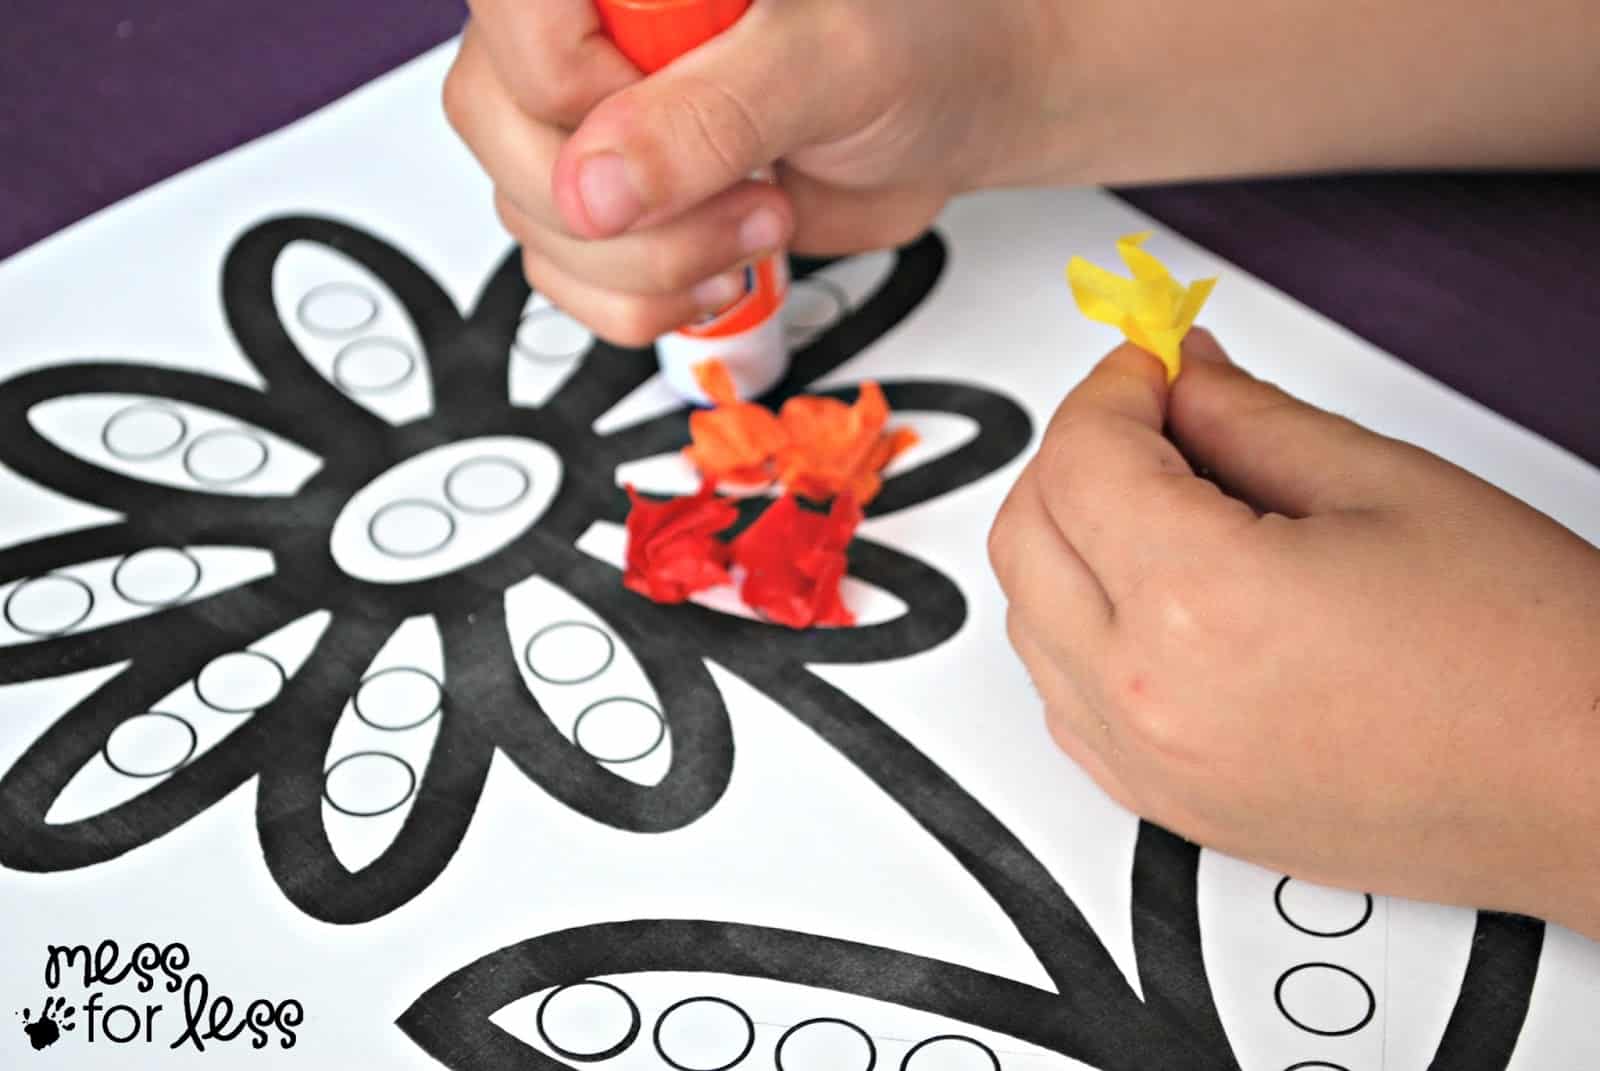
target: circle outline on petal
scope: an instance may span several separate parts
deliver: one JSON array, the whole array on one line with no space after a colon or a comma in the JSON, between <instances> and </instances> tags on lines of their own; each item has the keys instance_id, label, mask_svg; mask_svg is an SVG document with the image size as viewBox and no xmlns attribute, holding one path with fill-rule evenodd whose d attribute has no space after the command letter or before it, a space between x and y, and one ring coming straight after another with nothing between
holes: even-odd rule
<instances>
[{"instance_id":1,"label":"circle outline on petal","mask_svg":"<svg viewBox=\"0 0 1600 1071\"><path fill-rule=\"evenodd\" d=\"M560 1056L581 1062L600 1062L614 1058L627 1050L637 1039L642 1030L642 1015L637 1004L628 993L613 984L598 980L587 980L560 986L550 992L540 1003L535 1016L535 1025L542 1040ZM586 986L597 987L610 991L623 999L630 1013L630 1026L623 1039L608 1049L591 1053L584 1053L564 1048L550 1037L545 1024L545 1015L550 1004L561 994Z\"/></svg>"},{"instance_id":2,"label":"circle outline on petal","mask_svg":"<svg viewBox=\"0 0 1600 1071\"><path fill-rule=\"evenodd\" d=\"M178 547L146 547L123 556L113 570L111 580L113 590L119 598L132 605L148 609L168 608L182 604L199 586L203 578L203 568L193 553L186 548ZM193 569L194 576L178 595L153 600L134 596L126 590L122 571L137 557L156 551L168 551L186 559Z\"/></svg>"},{"instance_id":3,"label":"circle outline on petal","mask_svg":"<svg viewBox=\"0 0 1600 1071\"><path fill-rule=\"evenodd\" d=\"M386 732L406 732L424 725L443 712L445 701L444 685L442 680L427 670L412 666L398 665L374 671L363 677L351 698L352 709L360 721L376 730ZM361 708L361 694L368 684L381 678L399 674L409 674L419 676L432 684L437 694L435 702L426 714L409 723L393 725L377 721Z\"/></svg>"},{"instance_id":4,"label":"circle outline on petal","mask_svg":"<svg viewBox=\"0 0 1600 1071\"><path fill-rule=\"evenodd\" d=\"M326 768L323 775L322 797L334 810L348 817L359 818L372 818L387 815L406 805L416 794L419 780L416 770L406 759L390 752L372 749L354 751L342 757ZM348 808L333 799L329 789L329 782L333 774L346 763L363 758L381 758L400 765L408 777L408 788L402 797L392 804L378 810L360 811Z\"/></svg>"},{"instance_id":5,"label":"circle outline on petal","mask_svg":"<svg viewBox=\"0 0 1600 1071\"><path fill-rule=\"evenodd\" d=\"M537 630L524 645L523 661L529 672L540 681L557 686L573 686L588 683L600 677L614 664L616 656L616 639L607 629L587 621L570 619L552 623ZM536 666L532 648L542 638L554 632L569 628L578 628L594 632L606 640L607 652L598 668L582 676L557 678L540 671Z\"/></svg>"},{"instance_id":6,"label":"circle outline on petal","mask_svg":"<svg viewBox=\"0 0 1600 1071\"><path fill-rule=\"evenodd\" d=\"M612 696L595 701L582 710L573 723L572 736L574 745L584 754L596 762L606 766L625 765L640 761L655 753L668 739L668 724L664 713L657 707L643 700L627 696ZM613 758L599 756L581 742L581 726L587 717L601 707L618 703L641 707L650 712L657 721L656 735L650 744L640 752L626 757Z\"/></svg>"},{"instance_id":7,"label":"circle outline on petal","mask_svg":"<svg viewBox=\"0 0 1600 1071\"><path fill-rule=\"evenodd\" d=\"M114 772L127 777L139 779L151 779L164 777L179 770L192 759L198 747L198 734L191 722L179 715L160 710L150 710L123 721L108 735L101 748L101 753L106 763ZM188 744L186 752L176 763L164 769L151 772L141 772L123 768L111 756L111 741L117 732L138 719L152 717L166 718L179 723L187 732Z\"/></svg>"},{"instance_id":8,"label":"circle outline on petal","mask_svg":"<svg viewBox=\"0 0 1600 1071\"><path fill-rule=\"evenodd\" d=\"M357 333L374 324L381 314L379 300L363 286L352 282L336 281L317 285L303 295L296 305L295 315L298 322L310 333L326 338L343 338ZM311 305L317 299L339 294L352 295L360 299L368 308L362 319L350 325L341 327L328 327L318 323L307 313Z\"/></svg>"},{"instance_id":9,"label":"circle outline on petal","mask_svg":"<svg viewBox=\"0 0 1600 1071\"><path fill-rule=\"evenodd\" d=\"M92 587L80 578L64 573L52 572L24 579L13 587L0 607L0 615L7 625L19 633L37 640L52 639L69 634L91 616L96 605L96 599ZM63 581L79 589L87 598L87 605L72 621L64 626L47 630L40 630L27 627L17 622L14 610L14 600L31 585L44 580Z\"/></svg>"}]
</instances>

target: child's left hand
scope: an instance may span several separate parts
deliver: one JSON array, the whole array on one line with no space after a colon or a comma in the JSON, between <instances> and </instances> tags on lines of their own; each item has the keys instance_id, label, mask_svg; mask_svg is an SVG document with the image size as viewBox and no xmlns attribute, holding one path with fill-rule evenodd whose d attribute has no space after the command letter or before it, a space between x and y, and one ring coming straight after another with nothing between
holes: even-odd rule
<instances>
[{"instance_id":1,"label":"child's left hand","mask_svg":"<svg viewBox=\"0 0 1600 1071\"><path fill-rule=\"evenodd\" d=\"M1548 518L1441 459L1305 405L1229 364L1211 336L1197 330L1184 347L1188 366L1170 390L1158 361L1128 345L1111 354L1066 400L995 523L990 556L1010 600L1009 631L1044 700L1053 737L1105 790L1130 809L1197 842L1310 880L1426 899L1540 915L1600 937L1600 553Z\"/></svg>"}]
</instances>

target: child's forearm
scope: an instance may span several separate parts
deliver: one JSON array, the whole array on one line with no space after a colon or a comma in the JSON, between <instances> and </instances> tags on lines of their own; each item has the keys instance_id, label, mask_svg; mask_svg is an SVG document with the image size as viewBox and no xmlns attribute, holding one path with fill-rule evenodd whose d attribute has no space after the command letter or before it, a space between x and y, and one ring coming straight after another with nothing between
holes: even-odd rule
<instances>
[{"instance_id":1,"label":"child's forearm","mask_svg":"<svg viewBox=\"0 0 1600 1071\"><path fill-rule=\"evenodd\" d=\"M1571 752L1563 756L1562 769L1551 774L1567 780L1572 803L1566 815L1552 816L1559 827L1555 856L1565 861L1564 872L1552 876L1548 908L1543 915L1593 940L1600 941L1600 638L1600 617L1596 618L1591 636L1573 638L1576 663L1589 669L1575 673L1579 685L1571 700L1582 713L1578 719L1579 731ZM1600 609L1600 554L1596 555L1589 578L1596 605Z\"/></svg>"},{"instance_id":2,"label":"child's forearm","mask_svg":"<svg viewBox=\"0 0 1600 1071\"><path fill-rule=\"evenodd\" d=\"M1164 0L1041 0L1058 56L1042 106L1049 164L1031 179L1103 183L1132 183L1236 175L1360 169L1569 167L1600 164L1600 7L1586 0L1462 0L1453 4L1435 0L1239 0L1235 3L1183 5Z\"/></svg>"}]
</instances>

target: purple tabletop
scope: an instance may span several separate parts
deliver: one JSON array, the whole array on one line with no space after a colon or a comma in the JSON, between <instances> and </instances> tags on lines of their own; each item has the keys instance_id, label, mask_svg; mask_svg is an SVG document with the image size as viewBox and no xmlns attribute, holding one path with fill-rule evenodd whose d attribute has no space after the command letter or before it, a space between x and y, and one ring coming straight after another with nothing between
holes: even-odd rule
<instances>
[{"instance_id":1,"label":"purple tabletop","mask_svg":"<svg viewBox=\"0 0 1600 1071\"><path fill-rule=\"evenodd\" d=\"M1592 259L1600 248L1600 175L1367 177L1142 189L1123 194L1133 204L1441 381L1600 465L1600 274ZM75 0L71 3L25 0L9 12L0 45L0 258L185 168L301 117L457 32L466 15L459 0L393 0L377 7L364 0Z\"/></svg>"}]
</instances>

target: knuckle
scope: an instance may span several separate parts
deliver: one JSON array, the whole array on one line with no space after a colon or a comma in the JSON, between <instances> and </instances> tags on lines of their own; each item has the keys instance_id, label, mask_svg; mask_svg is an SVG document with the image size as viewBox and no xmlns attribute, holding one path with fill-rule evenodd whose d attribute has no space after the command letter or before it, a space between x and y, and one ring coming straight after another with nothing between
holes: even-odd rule
<instances>
[{"instance_id":1,"label":"knuckle","mask_svg":"<svg viewBox=\"0 0 1600 1071\"><path fill-rule=\"evenodd\" d=\"M614 299L606 313L604 322L599 325L599 333L615 344L625 348L641 348L651 345L660 334L660 324L648 302L628 297L619 297Z\"/></svg>"},{"instance_id":2,"label":"knuckle","mask_svg":"<svg viewBox=\"0 0 1600 1071\"><path fill-rule=\"evenodd\" d=\"M1233 615L1225 608L1235 602L1233 591L1220 590L1219 580L1197 568L1154 568L1122 602L1122 614L1132 640L1154 663L1167 665L1176 660L1227 655L1235 643Z\"/></svg>"},{"instance_id":3,"label":"knuckle","mask_svg":"<svg viewBox=\"0 0 1600 1071\"><path fill-rule=\"evenodd\" d=\"M1188 542L1188 550L1193 557L1226 562L1234 555L1249 552L1243 538L1256 519L1256 513L1244 501L1230 497L1212 480L1192 477L1180 454L1175 463L1185 467L1181 470L1166 468L1166 478L1151 481L1148 488L1149 508L1154 512L1167 516L1182 517L1192 537Z\"/></svg>"},{"instance_id":4,"label":"knuckle","mask_svg":"<svg viewBox=\"0 0 1600 1071\"><path fill-rule=\"evenodd\" d=\"M525 228L522 214L504 193L497 189L493 198L494 207L497 218L506 231L522 242L526 243L526 239L522 232Z\"/></svg>"},{"instance_id":5,"label":"knuckle","mask_svg":"<svg viewBox=\"0 0 1600 1071\"><path fill-rule=\"evenodd\" d=\"M531 115L548 122L575 126L591 109L590 95L581 81L570 73L561 73L543 80L526 79L518 97L519 105Z\"/></svg>"},{"instance_id":6,"label":"knuckle","mask_svg":"<svg viewBox=\"0 0 1600 1071\"><path fill-rule=\"evenodd\" d=\"M1197 721L1178 698L1187 693L1185 684L1171 684L1171 677L1159 669L1167 664L1160 652L1141 637L1139 643L1118 643L1102 662L1098 691L1116 729L1119 745L1130 754L1165 765L1173 759L1192 755L1196 751Z\"/></svg>"},{"instance_id":7,"label":"knuckle","mask_svg":"<svg viewBox=\"0 0 1600 1071\"><path fill-rule=\"evenodd\" d=\"M1070 753L1093 743L1085 737L1089 729L1086 723L1093 719L1087 711L1066 707L1063 696L1052 696L1043 706L1043 717L1047 731L1059 748Z\"/></svg>"},{"instance_id":8,"label":"knuckle","mask_svg":"<svg viewBox=\"0 0 1600 1071\"><path fill-rule=\"evenodd\" d=\"M1044 721L1047 732L1056 748L1069 756L1074 755L1083 744L1078 740L1075 726L1065 712L1052 702L1044 705Z\"/></svg>"},{"instance_id":9,"label":"knuckle","mask_svg":"<svg viewBox=\"0 0 1600 1071\"><path fill-rule=\"evenodd\" d=\"M548 277L558 272L570 277L570 271L563 265L560 254L564 252L558 241L552 241L552 234L543 227L538 226L513 205L509 206L511 232L522 248L525 257L536 258Z\"/></svg>"},{"instance_id":10,"label":"knuckle","mask_svg":"<svg viewBox=\"0 0 1600 1071\"><path fill-rule=\"evenodd\" d=\"M575 125L592 106L588 91L580 75L581 65L549 43L536 39L509 47L511 55L502 55L494 68L500 89L510 104L527 117L545 123Z\"/></svg>"},{"instance_id":11,"label":"knuckle","mask_svg":"<svg viewBox=\"0 0 1600 1071\"><path fill-rule=\"evenodd\" d=\"M521 262L524 278L535 291L547 294L550 281L550 269L536 251L524 245L521 254Z\"/></svg>"},{"instance_id":12,"label":"knuckle","mask_svg":"<svg viewBox=\"0 0 1600 1071\"><path fill-rule=\"evenodd\" d=\"M1197 750L1192 720L1185 718L1174 704L1148 700L1131 701L1125 698L1119 704L1119 726L1122 738L1139 752L1172 758L1193 755Z\"/></svg>"},{"instance_id":13,"label":"knuckle","mask_svg":"<svg viewBox=\"0 0 1600 1071\"><path fill-rule=\"evenodd\" d=\"M991 525L987 536L986 547L989 563L1003 587L1009 582L1016 562L1015 519L1015 499L1018 492L1014 490L1006 499L998 511Z\"/></svg>"},{"instance_id":14,"label":"knuckle","mask_svg":"<svg viewBox=\"0 0 1600 1071\"><path fill-rule=\"evenodd\" d=\"M1037 459L1041 492L1047 495L1060 488L1071 485L1086 464L1092 464L1092 459L1104 454L1109 434L1103 423L1079 416L1067 415L1058 418L1052 423L1040 445Z\"/></svg>"},{"instance_id":15,"label":"knuckle","mask_svg":"<svg viewBox=\"0 0 1600 1071\"><path fill-rule=\"evenodd\" d=\"M668 294L687 289L700 281L693 265L695 251L684 242L657 238L646 243L639 258L639 266L644 275L643 281L652 293Z\"/></svg>"},{"instance_id":16,"label":"knuckle","mask_svg":"<svg viewBox=\"0 0 1600 1071\"><path fill-rule=\"evenodd\" d=\"M1078 442L1082 436L1076 422L1058 421L1050 426L1040 444L1036 459L1041 485L1047 489L1065 480L1070 470Z\"/></svg>"},{"instance_id":17,"label":"knuckle","mask_svg":"<svg viewBox=\"0 0 1600 1071\"><path fill-rule=\"evenodd\" d=\"M1008 641L1013 649L1020 655L1027 644L1027 628L1023 620L1022 616L1014 606L1008 606L1005 616L1005 630Z\"/></svg>"},{"instance_id":18,"label":"knuckle","mask_svg":"<svg viewBox=\"0 0 1600 1071\"><path fill-rule=\"evenodd\" d=\"M1048 449L1053 459L1065 460L1103 442L1107 437L1107 428L1104 420L1084 413L1081 407L1068 404L1056 413L1047 427L1041 446L1041 453Z\"/></svg>"},{"instance_id":19,"label":"knuckle","mask_svg":"<svg viewBox=\"0 0 1600 1071\"><path fill-rule=\"evenodd\" d=\"M463 138L467 137L468 119L472 105L472 93L470 87L470 76L466 66L468 61L464 52L456 57L445 77L441 93L443 110L450 125Z\"/></svg>"},{"instance_id":20,"label":"knuckle","mask_svg":"<svg viewBox=\"0 0 1600 1071\"><path fill-rule=\"evenodd\" d=\"M1116 722L1132 750L1156 760L1162 769L1200 769L1227 749L1224 689L1217 687L1219 667L1272 664L1276 659L1268 648L1272 631L1253 608L1260 603L1250 595L1238 598L1239 575L1213 576L1186 571L1153 576L1119 604L1119 625L1112 648L1099 667L1098 691L1116 713Z\"/></svg>"}]
</instances>

